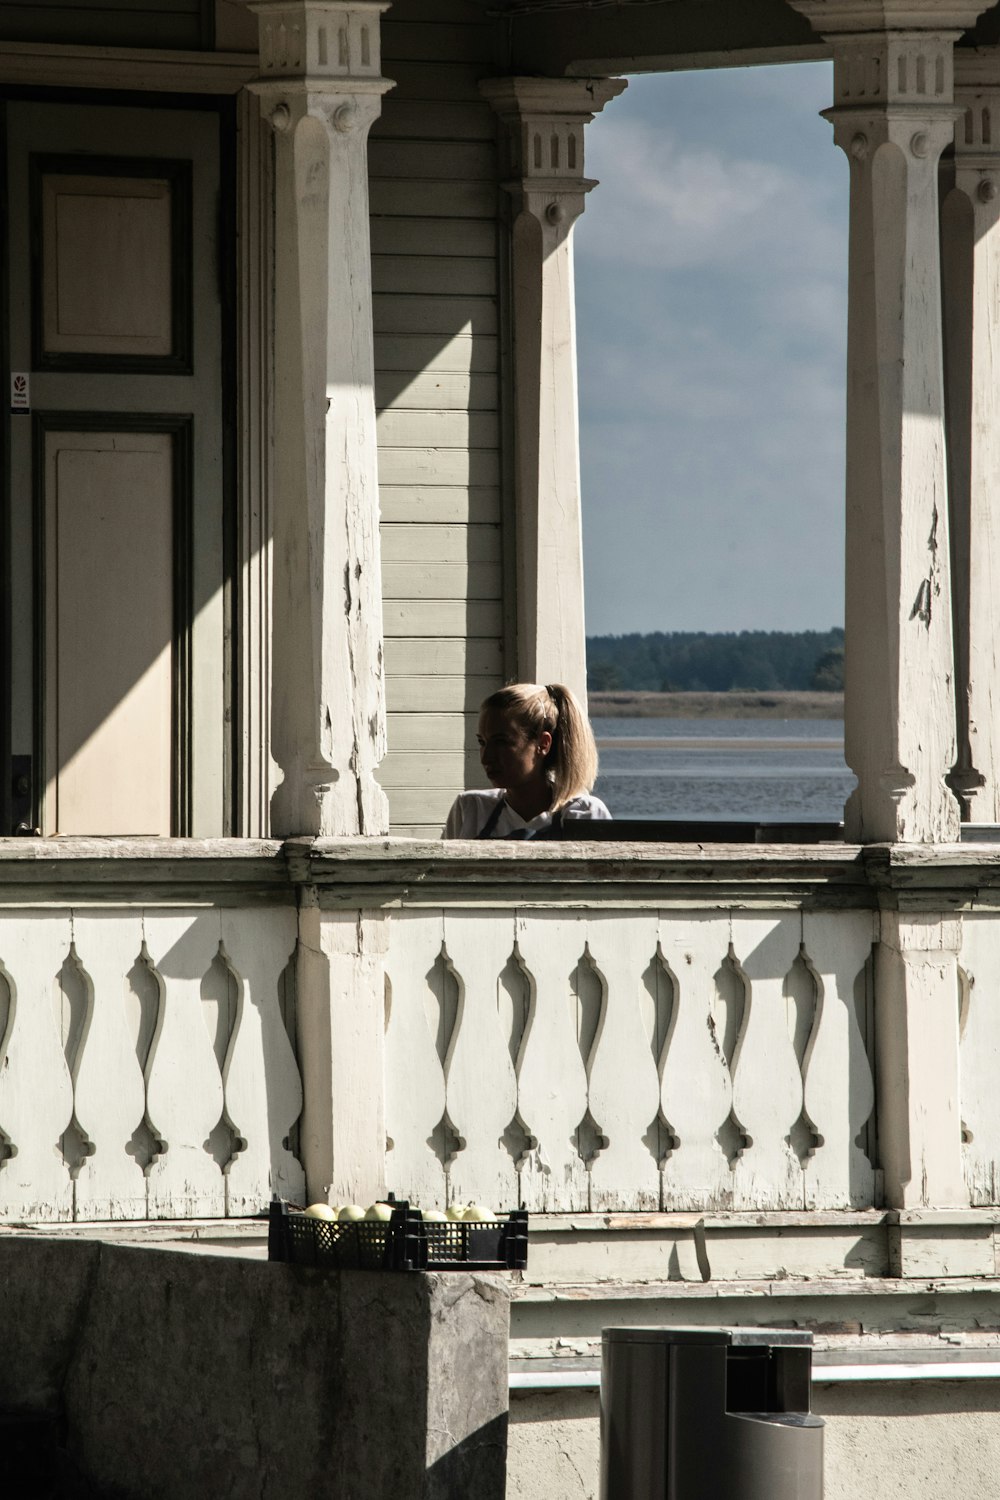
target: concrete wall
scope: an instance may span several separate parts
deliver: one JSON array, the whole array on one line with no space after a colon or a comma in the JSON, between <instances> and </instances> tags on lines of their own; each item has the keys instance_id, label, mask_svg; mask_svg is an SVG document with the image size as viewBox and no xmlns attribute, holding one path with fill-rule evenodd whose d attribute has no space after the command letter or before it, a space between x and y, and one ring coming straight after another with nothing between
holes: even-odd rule
<instances>
[{"instance_id":1,"label":"concrete wall","mask_svg":"<svg viewBox=\"0 0 1000 1500\"><path fill-rule=\"evenodd\" d=\"M924 1500L931 1495L954 1494L964 1500L983 1500L996 1494L1000 1457L1000 1381L929 1381L815 1385L813 1408L826 1419L825 1500ZM507 1500L597 1500L599 1480L599 1403L596 1391L515 1394L511 1397Z\"/></svg>"},{"instance_id":2,"label":"concrete wall","mask_svg":"<svg viewBox=\"0 0 1000 1500\"><path fill-rule=\"evenodd\" d=\"M487 1277L319 1272L245 1259L123 1246L5 1236L0 1238L0 1416L58 1417L68 1457L82 1476L122 1500L190 1500L193 1495L225 1494L228 1500L282 1500L306 1494L349 1500L467 1500L504 1500L508 1311L506 1289Z\"/></svg>"}]
</instances>

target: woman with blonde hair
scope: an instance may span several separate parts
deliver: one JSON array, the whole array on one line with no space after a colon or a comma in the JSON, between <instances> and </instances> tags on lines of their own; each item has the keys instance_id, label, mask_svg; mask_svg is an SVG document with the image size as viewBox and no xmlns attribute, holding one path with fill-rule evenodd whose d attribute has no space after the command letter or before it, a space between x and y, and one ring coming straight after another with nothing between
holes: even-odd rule
<instances>
[{"instance_id":1,"label":"woman with blonde hair","mask_svg":"<svg viewBox=\"0 0 1000 1500\"><path fill-rule=\"evenodd\" d=\"M590 793L598 770L597 749L589 722L573 692L562 684L541 685L520 683L506 686L488 697L481 706L477 736L481 763L494 790L465 792L458 797L449 812L443 836L453 839L552 837L565 819L608 819L611 815L604 803Z\"/></svg>"}]
</instances>

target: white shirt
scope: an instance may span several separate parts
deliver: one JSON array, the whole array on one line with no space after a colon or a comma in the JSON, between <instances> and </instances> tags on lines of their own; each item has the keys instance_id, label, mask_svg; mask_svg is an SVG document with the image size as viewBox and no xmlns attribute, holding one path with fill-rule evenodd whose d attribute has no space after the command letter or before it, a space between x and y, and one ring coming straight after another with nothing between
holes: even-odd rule
<instances>
[{"instance_id":1,"label":"white shirt","mask_svg":"<svg viewBox=\"0 0 1000 1500\"><path fill-rule=\"evenodd\" d=\"M462 793L456 799L448 815L443 834L444 839L477 839L504 794L500 788ZM553 819L553 812L546 811L529 820L522 819L506 801L489 837L502 838L509 834L523 830L536 832L549 826ZM561 809L562 819L610 819L611 815L604 802L588 793L583 793L569 800Z\"/></svg>"}]
</instances>

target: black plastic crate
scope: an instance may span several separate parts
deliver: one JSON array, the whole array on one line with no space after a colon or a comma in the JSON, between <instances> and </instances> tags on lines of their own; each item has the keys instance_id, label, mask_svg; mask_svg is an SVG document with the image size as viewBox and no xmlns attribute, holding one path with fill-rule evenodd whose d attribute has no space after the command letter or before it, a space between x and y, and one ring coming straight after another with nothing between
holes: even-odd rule
<instances>
[{"instance_id":1,"label":"black plastic crate","mask_svg":"<svg viewBox=\"0 0 1000 1500\"><path fill-rule=\"evenodd\" d=\"M490 1271L522 1269L527 1265L528 1211L514 1209L493 1222L455 1221L424 1221L420 1209L412 1209L407 1201L392 1202L392 1216L388 1222L361 1220L340 1222L314 1218L277 1198L270 1204L268 1258L273 1261L346 1269L389 1270L473 1270Z\"/></svg>"}]
</instances>

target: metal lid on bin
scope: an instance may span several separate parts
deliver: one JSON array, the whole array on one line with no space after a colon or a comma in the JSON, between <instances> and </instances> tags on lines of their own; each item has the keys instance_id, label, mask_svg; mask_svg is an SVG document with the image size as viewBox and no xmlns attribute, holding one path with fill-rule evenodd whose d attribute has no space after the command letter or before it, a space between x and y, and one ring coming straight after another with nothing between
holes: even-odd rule
<instances>
[{"instance_id":1,"label":"metal lid on bin","mask_svg":"<svg viewBox=\"0 0 1000 1500\"><path fill-rule=\"evenodd\" d=\"M813 1337L811 1332L801 1330L742 1327L718 1328L693 1327L636 1326L628 1327L604 1328L602 1335L605 1344L629 1343L650 1344L719 1345L748 1348L775 1347L812 1347Z\"/></svg>"}]
</instances>

